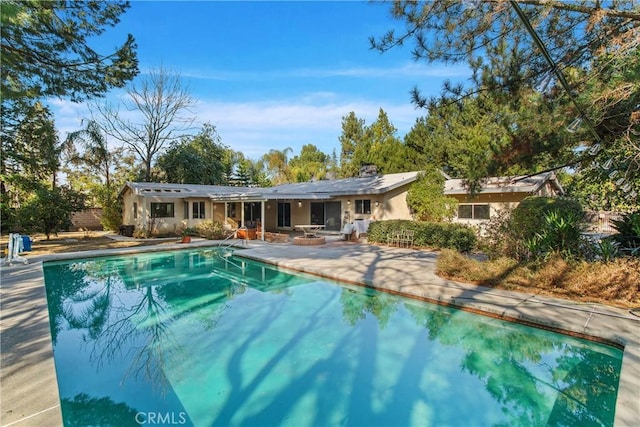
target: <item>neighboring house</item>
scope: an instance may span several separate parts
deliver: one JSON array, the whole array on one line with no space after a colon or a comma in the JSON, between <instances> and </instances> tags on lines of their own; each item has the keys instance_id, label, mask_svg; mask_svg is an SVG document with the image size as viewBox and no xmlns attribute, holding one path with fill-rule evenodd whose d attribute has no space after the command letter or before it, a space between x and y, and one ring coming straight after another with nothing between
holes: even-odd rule
<instances>
[{"instance_id":1,"label":"neighboring house","mask_svg":"<svg viewBox=\"0 0 640 427\"><path fill-rule=\"evenodd\" d=\"M160 233L179 233L181 229L194 226L206 219L251 228L260 220L266 230L291 231L295 226L308 224L323 225L327 231L340 231L344 223L361 220L412 219L411 213L406 201L408 187L415 181L419 172L407 172L384 175L368 174L354 178L287 184L267 188L177 184L140 183L130 182L124 185L120 193L123 199L123 224L133 225L137 228L148 228L153 221L154 231ZM487 187L475 198L468 201L461 180L446 180L445 193L458 199L460 203L457 220L464 222L488 219L493 211L516 204L525 197L532 194L555 194L563 191L552 174L545 174L520 180L501 178L487 181Z\"/></svg>"}]
</instances>

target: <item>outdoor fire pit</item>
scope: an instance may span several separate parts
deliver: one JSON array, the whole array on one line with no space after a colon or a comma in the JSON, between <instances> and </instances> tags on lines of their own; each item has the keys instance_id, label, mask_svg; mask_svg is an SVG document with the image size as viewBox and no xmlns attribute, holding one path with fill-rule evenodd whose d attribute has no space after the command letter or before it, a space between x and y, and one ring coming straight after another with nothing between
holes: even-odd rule
<instances>
[{"instance_id":1,"label":"outdoor fire pit","mask_svg":"<svg viewBox=\"0 0 640 427\"><path fill-rule=\"evenodd\" d=\"M297 236L299 237L294 237L293 241L294 245L306 246L321 245L326 243L325 237L321 236Z\"/></svg>"}]
</instances>

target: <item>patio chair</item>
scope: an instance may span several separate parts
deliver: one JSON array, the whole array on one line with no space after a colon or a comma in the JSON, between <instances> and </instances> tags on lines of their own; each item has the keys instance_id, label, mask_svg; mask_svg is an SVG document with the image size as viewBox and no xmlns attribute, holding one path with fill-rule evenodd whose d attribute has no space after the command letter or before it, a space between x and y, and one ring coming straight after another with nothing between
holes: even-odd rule
<instances>
[{"instance_id":1,"label":"patio chair","mask_svg":"<svg viewBox=\"0 0 640 427\"><path fill-rule=\"evenodd\" d=\"M415 232L414 230L404 230L401 237L400 238L400 244L401 246L409 248L409 247L413 247L413 243Z\"/></svg>"},{"instance_id":2,"label":"patio chair","mask_svg":"<svg viewBox=\"0 0 640 427\"><path fill-rule=\"evenodd\" d=\"M399 232L395 231L397 232L389 232L387 235L387 244L390 246L399 246L401 241L401 237L403 236L403 231Z\"/></svg>"}]
</instances>

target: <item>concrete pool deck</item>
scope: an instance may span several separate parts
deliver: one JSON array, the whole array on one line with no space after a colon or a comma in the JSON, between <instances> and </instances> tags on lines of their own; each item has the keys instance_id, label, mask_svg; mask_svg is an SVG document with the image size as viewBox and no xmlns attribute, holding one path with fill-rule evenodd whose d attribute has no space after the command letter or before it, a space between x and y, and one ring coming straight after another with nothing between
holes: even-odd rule
<instances>
[{"instance_id":1,"label":"concrete pool deck","mask_svg":"<svg viewBox=\"0 0 640 427\"><path fill-rule=\"evenodd\" d=\"M436 252L394 248L339 241L328 237L326 245L305 247L250 241L246 247L236 251L236 255L277 265L281 267L350 283L376 287L392 292L405 294L426 300L486 313L496 317L519 321L578 335L593 337L625 347L616 408L615 426L636 426L640 417L640 319L627 311L598 304L588 304L531 294L506 291L463 284L438 277L435 273ZM184 244L174 244L29 257L30 264L4 265L0 270L0 351L0 426L61 426L62 422L41 262L56 260L182 249L187 249ZM213 241L193 241L187 248L219 245Z\"/></svg>"}]
</instances>

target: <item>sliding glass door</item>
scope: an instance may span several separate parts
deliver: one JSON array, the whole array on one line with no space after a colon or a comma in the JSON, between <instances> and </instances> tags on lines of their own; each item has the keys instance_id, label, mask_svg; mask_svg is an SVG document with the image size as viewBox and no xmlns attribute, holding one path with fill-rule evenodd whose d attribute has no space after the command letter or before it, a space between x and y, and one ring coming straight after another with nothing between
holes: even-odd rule
<instances>
[{"instance_id":1,"label":"sliding glass door","mask_svg":"<svg viewBox=\"0 0 640 427\"><path fill-rule=\"evenodd\" d=\"M278 202L277 211L277 227L282 228L291 228L291 203L287 202Z\"/></svg>"}]
</instances>

